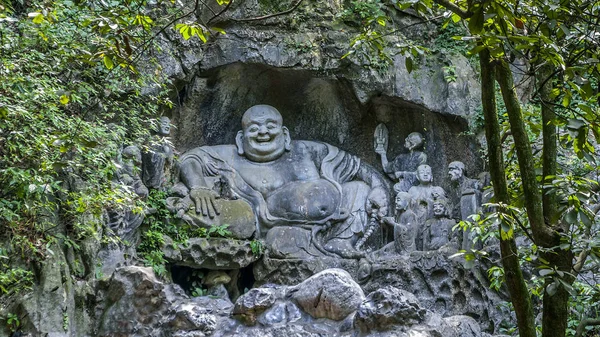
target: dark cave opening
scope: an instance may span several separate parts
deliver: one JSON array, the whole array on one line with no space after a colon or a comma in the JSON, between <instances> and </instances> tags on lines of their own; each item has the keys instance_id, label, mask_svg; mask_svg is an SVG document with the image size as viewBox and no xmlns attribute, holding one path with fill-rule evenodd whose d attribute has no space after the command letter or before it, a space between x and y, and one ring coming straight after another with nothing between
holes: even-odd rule
<instances>
[{"instance_id":1,"label":"dark cave opening","mask_svg":"<svg viewBox=\"0 0 600 337\"><path fill-rule=\"evenodd\" d=\"M193 296L215 295L217 287L222 284L230 300L234 301L241 295L254 287L255 279L253 271L253 264L240 269L226 270L220 270L202 269L185 266L175 265L171 265L170 268L173 283L178 284L188 295Z\"/></svg>"}]
</instances>

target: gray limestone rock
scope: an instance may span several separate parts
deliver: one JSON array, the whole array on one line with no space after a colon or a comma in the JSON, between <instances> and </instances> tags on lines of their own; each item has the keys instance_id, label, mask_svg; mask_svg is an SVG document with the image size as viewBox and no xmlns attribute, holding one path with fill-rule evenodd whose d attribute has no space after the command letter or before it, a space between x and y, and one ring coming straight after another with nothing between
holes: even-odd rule
<instances>
[{"instance_id":1,"label":"gray limestone rock","mask_svg":"<svg viewBox=\"0 0 600 337\"><path fill-rule=\"evenodd\" d=\"M253 254L249 241L245 241L228 239L212 238L208 239L204 238L190 238L185 246L175 244L170 238L165 238L165 243L162 249L168 261L177 265L186 266L196 268L202 268L216 270L224 270L239 269L249 265L259 258Z\"/></svg>"},{"instance_id":2,"label":"gray limestone rock","mask_svg":"<svg viewBox=\"0 0 600 337\"><path fill-rule=\"evenodd\" d=\"M254 288L245 294L239 297L235 304L232 315L246 325L255 325L259 315L272 306L281 296L281 290L274 288Z\"/></svg>"},{"instance_id":3,"label":"gray limestone rock","mask_svg":"<svg viewBox=\"0 0 600 337\"><path fill-rule=\"evenodd\" d=\"M314 318L326 318L338 321L343 319L355 311L365 298L362 290L359 286L346 271L339 269L328 269L309 278L296 286L290 288L289 292L292 300L298 304L300 308Z\"/></svg>"},{"instance_id":4,"label":"gray limestone rock","mask_svg":"<svg viewBox=\"0 0 600 337\"><path fill-rule=\"evenodd\" d=\"M299 308L295 304L290 302L280 303L275 305L269 309L262 315L258 319L259 323L264 326L272 326L291 323L295 322L301 319L302 314Z\"/></svg>"},{"instance_id":5,"label":"gray limestone rock","mask_svg":"<svg viewBox=\"0 0 600 337\"><path fill-rule=\"evenodd\" d=\"M388 330L396 325L409 326L421 323L425 317L426 311L420 304L414 295L408 292L392 287L386 287L375 291L367 296L366 300L361 304L355 317L354 324L361 332L378 331Z\"/></svg>"},{"instance_id":6,"label":"gray limestone rock","mask_svg":"<svg viewBox=\"0 0 600 337\"><path fill-rule=\"evenodd\" d=\"M105 300L97 307L97 314L99 318L96 336L146 336L155 337L169 335L192 336L201 336L210 334L217 328L221 321L225 320L232 307L232 303L228 300L203 297L190 299L179 286L171 283L165 283L156 278L151 269L137 266L130 266L117 269L100 295Z\"/></svg>"}]
</instances>

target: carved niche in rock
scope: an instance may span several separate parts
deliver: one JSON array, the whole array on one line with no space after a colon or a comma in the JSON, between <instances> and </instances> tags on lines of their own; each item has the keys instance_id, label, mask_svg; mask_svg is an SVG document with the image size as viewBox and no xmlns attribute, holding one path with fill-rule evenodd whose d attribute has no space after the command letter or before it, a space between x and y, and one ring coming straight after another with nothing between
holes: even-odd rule
<instances>
[{"instance_id":1,"label":"carved niche in rock","mask_svg":"<svg viewBox=\"0 0 600 337\"><path fill-rule=\"evenodd\" d=\"M170 208L181 220L203 227L227 223L231 227L256 228L256 236L265 239L266 247L273 258L305 258L326 256L352 258L364 255L362 249L369 236L377 229L376 214L387 214L388 198L381 175L358 158L326 143L307 141L292 141L288 130L282 123L282 116L274 107L266 105L256 105L247 110L242 117L242 130L238 132L235 145L204 146L190 150L180 157L180 182L174 187L175 195L168 202ZM223 183L226 187L223 194Z\"/></svg>"}]
</instances>

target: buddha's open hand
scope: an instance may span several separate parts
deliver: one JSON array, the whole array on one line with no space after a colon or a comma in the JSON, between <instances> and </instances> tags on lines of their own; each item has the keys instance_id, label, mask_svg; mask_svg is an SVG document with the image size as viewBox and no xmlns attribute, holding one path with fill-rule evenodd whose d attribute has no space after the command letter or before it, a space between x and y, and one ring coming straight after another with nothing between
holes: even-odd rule
<instances>
[{"instance_id":1,"label":"buddha's open hand","mask_svg":"<svg viewBox=\"0 0 600 337\"><path fill-rule=\"evenodd\" d=\"M209 216L211 219L220 214L215 201L220 196L216 192L211 189L204 187L193 188L190 192L190 197L195 205L197 215L198 214L202 213L203 216Z\"/></svg>"}]
</instances>

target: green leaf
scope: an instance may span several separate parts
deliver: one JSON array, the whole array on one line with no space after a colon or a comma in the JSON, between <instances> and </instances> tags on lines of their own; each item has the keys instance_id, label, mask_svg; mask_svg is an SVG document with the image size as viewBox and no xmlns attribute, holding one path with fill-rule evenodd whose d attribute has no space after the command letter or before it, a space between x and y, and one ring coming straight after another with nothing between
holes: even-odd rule
<instances>
[{"instance_id":1,"label":"green leaf","mask_svg":"<svg viewBox=\"0 0 600 337\"><path fill-rule=\"evenodd\" d=\"M549 98L552 99L553 99L559 96L560 94L560 90L557 88L553 88L550 93Z\"/></svg>"},{"instance_id":2,"label":"green leaf","mask_svg":"<svg viewBox=\"0 0 600 337\"><path fill-rule=\"evenodd\" d=\"M377 21L378 24L382 26L386 26L386 22L384 17L378 17L376 21Z\"/></svg>"},{"instance_id":3,"label":"green leaf","mask_svg":"<svg viewBox=\"0 0 600 337\"><path fill-rule=\"evenodd\" d=\"M565 214L564 220L569 224L575 224L577 221L577 214L578 214L577 210L573 209L571 210Z\"/></svg>"},{"instance_id":4,"label":"green leaf","mask_svg":"<svg viewBox=\"0 0 600 337\"><path fill-rule=\"evenodd\" d=\"M542 269L539 271L539 275L543 277L554 273L554 270L552 269Z\"/></svg>"},{"instance_id":5,"label":"green leaf","mask_svg":"<svg viewBox=\"0 0 600 337\"><path fill-rule=\"evenodd\" d=\"M212 27L212 31L213 30L223 35L226 35L226 33L224 29L216 27Z\"/></svg>"},{"instance_id":6,"label":"green leaf","mask_svg":"<svg viewBox=\"0 0 600 337\"><path fill-rule=\"evenodd\" d=\"M411 57L406 57L405 61L405 65L408 72L409 73L411 73L413 69L413 61Z\"/></svg>"},{"instance_id":7,"label":"green leaf","mask_svg":"<svg viewBox=\"0 0 600 337\"><path fill-rule=\"evenodd\" d=\"M64 105L68 104L70 100L69 96L68 96L65 94L64 94L60 96L60 103Z\"/></svg>"},{"instance_id":8,"label":"green leaf","mask_svg":"<svg viewBox=\"0 0 600 337\"><path fill-rule=\"evenodd\" d=\"M114 68L114 64L112 59L108 55L104 55L103 61L106 68L110 70L110 69Z\"/></svg>"},{"instance_id":9,"label":"green leaf","mask_svg":"<svg viewBox=\"0 0 600 337\"><path fill-rule=\"evenodd\" d=\"M478 6L473 14L473 15L469 20L468 27L470 32L475 35L480 33L483 29L485 18L482 6Z\"/></svg>"},{"instance_id":10,"label":"green leaf","mask_svg":"<svg viewBox=\"0 0 600 337\"><path fill-rule=\"evenodd\" d=\"M453 14L452 12L451 19L454 23L458 23L461 19L462 18L458 15L454 13Z\"/></svg>"},{"instance_id":11,"label":"green leaf","mask_svg":"<svg viewBox=\"0 0 600 337\"><path fill-rule=\"evenodd\" d=\"M556 294L558 287L559 284L556 282L549 284L546 288L546 293L551 296L552 296L555 294Z\"/></svg>"},{"instance_id":12,"label":"green leaf","mask_svg":"<svg viewBox=\"0 0 600 337\"><path fill-rule=\"evenodd\" d=\"M43 23L44 19L44 15L43 14L38 12L33 12L35 13L29 13L28 16L29 17L33 19L33 23L38 24L39 24Z\"/></svg>"}]
</instances>

